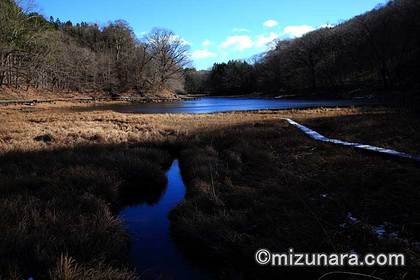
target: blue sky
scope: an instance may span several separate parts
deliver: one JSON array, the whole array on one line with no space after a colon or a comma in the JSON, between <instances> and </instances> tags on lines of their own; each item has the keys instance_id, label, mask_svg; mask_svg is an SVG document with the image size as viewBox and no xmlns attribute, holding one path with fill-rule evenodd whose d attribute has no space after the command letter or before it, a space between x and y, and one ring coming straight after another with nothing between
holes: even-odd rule
<instances>
[{"instance_id":1,"label":"blue sky","mask_svg":"<svg viewBox=\"0 0 420 280\"><path fill-rule=\"evenodd\" d=\"M126 20L132 27L138 38L155 27L164 27L173 31L190 45L193 66L199 69L209 68L215 62L220 62L232 59L245 59L267 50L272 40L279 38L288 38L300 36L306 32L327 24L335 24L356 15L372 9L378 4L386 2L386 0L243 0L97 0L37 0L37 9L48 18L50 16L58 17L62 21L70 20L74 23L82 21L101 24L118 19Z\"/></svg>"}]
</instances>

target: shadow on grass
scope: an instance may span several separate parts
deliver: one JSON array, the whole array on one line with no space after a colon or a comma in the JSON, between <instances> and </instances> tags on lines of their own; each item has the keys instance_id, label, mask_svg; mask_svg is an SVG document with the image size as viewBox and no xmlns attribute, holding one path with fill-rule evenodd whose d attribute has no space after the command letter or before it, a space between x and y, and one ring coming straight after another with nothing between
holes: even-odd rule
<instances>
[{"instance_id":1,"label":"shadow on grass","mask_svg":"<svg viewBox=\"0 0 420 280\"><path fill-rule=\"evenodd\" d=\"M267 279L300 276L315 279L331 269L321 268L305 269L267 268L254 264L254 252L261 247L277 252L286 252L289 247L301 252L394 252L406 253L410 265L404 268L376 270L370 268L352 270L392 279L401 279L405 273L413 275L418 272L419 250L414 244L420 240L417 223L420 219L419 169L413 166L347 149L315 142L281 121L265 121L193 134L174 143L147 143L131 145L96 145L65 149L25 153L14 152L2 155L0 159L0 271L5 278L72 279L134 279L135 275L123 268L128 246L128 238L115 214L120 208L130 204L146 203L153 204L158 200L166 184L165 172L175 155L179 156L183 176L188 187L187 199L171 213L171 231L180 246L189 254L215 264L214 269L220 279ZM385 234L379 237L374 229L384 227ZM356 224L349 216L358 220Z\"/></svg>"},{"instance_id":2,"label":"shadow on grass","mask_svg":"<svg viewBox=\"0 0 420 280\"><path fill-rule=\"evenodd\" d=\"M118 209L130 203L153 203L158 199L166 184L165 172L172 160L171 155L162 147L151 143L134 145L98 145L56 150L24 153L14 152L2 155L0 162L0 227L1 236L0 243L0 269L2 277L23 279L31 276L40 279L47 278L50 273L52 278L59 279L66 267L78 278L104 278L109 273L113 279L129 279L135 275L123 269L128 247L128 238L115 214Z\"/></svg>"},{"instance_id":3,"label":"shadow on grass","mask_svg":"<svg viewBox=\"0 0 420 280\"><path fill-rule=\"evenodd\" d=\"M319 143L308 138L286 122L271 122L262 122L206 132L190 137L186 142L180 157L181 168L188 187L187 199L171 213L173 235L190 255L214 264L214 269L220 279L267 279L292 278L317 279L325 273L335 270L363 273L386 279L401 279L419 274L419 235L416 226L420 211L420 168L412 164L357 151L342 147ZM341 253L356 252L362 255L369 253L405 253L408 263L407 267L387 268L331 268L277 267L273 268L258 266L254 260L254 253L262 247L275 252L283 253L294 247L295 252L320 252ZM346 274L331 279L356 279Z\"/></svg>"},{"instance_id":4,"label":"shadow on grass","mask_svg":"<svg viewBox=\"0 0 420 280\"><path fill-rule=\"evenodd\" d=\"M406 112L402 113L396 110L393 111L387 110L382 112L380 111L372 113L364 112L360 114L355 114L344 116L324 117L320 118L308 119L300 123L330 138L338 139L346 141L355 142L388 148L415 155L420 155L420 114L415 112Z\"/></svg>"}]
</instances>

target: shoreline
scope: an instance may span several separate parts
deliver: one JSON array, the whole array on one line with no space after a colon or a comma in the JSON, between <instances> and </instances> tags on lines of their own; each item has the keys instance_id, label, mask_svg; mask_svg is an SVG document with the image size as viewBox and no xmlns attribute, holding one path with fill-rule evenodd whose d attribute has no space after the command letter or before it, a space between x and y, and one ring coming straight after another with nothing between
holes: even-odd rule
<instances>
[{"instance_id":1,"label":"shoreline","mask_svg":"<svg viewBox=\"0 0 420 280\"><path fill-rule=\"evenodd\" d=\"M108 97L88 97L84 98L68 98L46 99L32 99L10 100L0 100L0 105L30 105L32 106L36 104L44 103L67 102L92 103L90 102L110 102L117 101L133 103L156 103L176 101L183 100L183 99L187 100L192 98L157 98L135 97L137 98L131 97L120 97L116 98Z\"/></svg>"}]
</instances>

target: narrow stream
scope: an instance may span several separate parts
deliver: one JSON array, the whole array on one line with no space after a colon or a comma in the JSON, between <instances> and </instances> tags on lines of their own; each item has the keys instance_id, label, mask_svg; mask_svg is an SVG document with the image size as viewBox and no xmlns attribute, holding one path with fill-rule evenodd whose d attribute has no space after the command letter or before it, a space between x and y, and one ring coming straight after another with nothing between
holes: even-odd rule
<instances>
[{"instance_id":1,"label":"narrow stream","mask_svg":"<svg viewBox=\"0 0 420 280\"><path fill-rule=\"evenodd\" d=\"M184 255L177 249L170 236L169 231L169 223L168 214L175 206L183 200L186 192L186 188L181 175L178 160L174 160L171 167L166 174L168 181L166 189L163 189L161 195L154 201L146 200L138 205L126 207L120 212L119 216L125 223L131 239L130 262L136 268L142 279L175 279L210 279L205 274L185 259Z\"/></svg>"}]
</instances>

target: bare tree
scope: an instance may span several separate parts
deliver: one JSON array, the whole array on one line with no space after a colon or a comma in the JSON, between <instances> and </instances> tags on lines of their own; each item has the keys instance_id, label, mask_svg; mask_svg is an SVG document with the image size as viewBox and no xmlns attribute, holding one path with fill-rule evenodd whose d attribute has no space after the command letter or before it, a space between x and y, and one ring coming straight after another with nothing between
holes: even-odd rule
<instances>
[{"instance_id":1,"label":"bare tree","mask_svg":"<svg viewBox=\"0 0 420 280\"><path fill-rule=\"evenodd\" d=\"M146 36L146 43L148 46L148 50L152 58L153 69L149 79L149 84L154 84L155 86L154 90L158 90L159 91L166 87L171 80L180 78L183 74L183 69L190 64L188 53L189 47L183 40L170 31L165 29L154 29L150 34Z\"/></svg>"}]
</instances>

